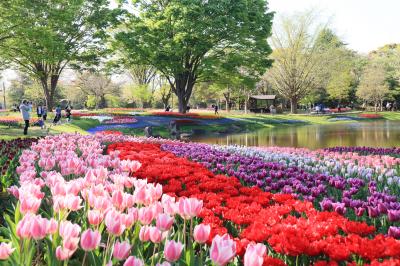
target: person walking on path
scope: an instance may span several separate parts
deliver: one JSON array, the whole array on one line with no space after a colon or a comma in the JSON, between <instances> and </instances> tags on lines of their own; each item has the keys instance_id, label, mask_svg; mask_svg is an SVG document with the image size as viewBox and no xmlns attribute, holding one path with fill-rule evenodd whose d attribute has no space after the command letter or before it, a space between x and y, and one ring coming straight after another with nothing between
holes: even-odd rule
<instances>
[{"instance_id":1,"label":"person walking on path","mask_svg":"<svg viewBox=\"0 0 400 266\"><path fill-rule=\"evenodd\" d=\"M27 100L23 100L19 108L20 108L21 114L23 119L25 123L24 131L24 135L27 135L28 133L29 124L30 116L30 111L31 109L29 105Z\"/></svg>"},{"instance_id":2,"label":"person walking on path","mask_svg":"<svg viewBox=\"0 0 400 266\"><path fill-rule=\"evenodd\" d=\"M43 106L42 113L43 120L46 121L47 119L47 107L45 106Z\"/></svg>"},{"instance_id":3,"label":"person walking on path","mask_svg":"<svg viewBox=\"0 0 400 266\"><path fill-rule=\"evenodd\" d=\"M40 118L43 116L43 107L41 103L40 102L36 109L37 117Z\"/></svg>"},{"instance_id":4,"label":"person walking on path","mask_svg":"<svg viewBox=\"0 0 400 266\"><path fill-rule=\"evenodd\" d=\"M70 122L71 118L72 106L70 104L69 102L65 109L67 121Z\"/></svg>"},{"instance_id":5,"label":"person walking on path","mask_svg":"<svg viewBox=\"0 0 400 266\"><path fill-rule=\"evenodd\" d=\"M54 126L55 125L60 121L61 117L61 109L60 105L57 105L56 109L55 110L55 117L53 121Z\"/></svg>"},{"instance_id":6,"label":"person walking on path","mask_svg":"<svg viewBox=\"0 0 400 266\"><path fill-rule=\"evenodd\" d=\"M214 109L215 115L219 114L218 111L218 105L213 105Z\"/></svg>"}]
</instances>

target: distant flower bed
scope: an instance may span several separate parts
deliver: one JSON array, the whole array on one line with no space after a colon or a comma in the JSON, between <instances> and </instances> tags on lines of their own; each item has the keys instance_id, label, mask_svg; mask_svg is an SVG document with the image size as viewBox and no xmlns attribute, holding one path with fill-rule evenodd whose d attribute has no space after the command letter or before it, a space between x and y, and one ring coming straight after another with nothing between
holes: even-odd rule
<instances>
[{"instance_id":1,"label":"distant flower bed","mask_svg":"<svg viewBox=\"0 0 400 266\"><path fill-rule=\"evenodd\" d=\"M211 115L194 113L187 113L185 114L173 112L151 112L152 115L160 116L179 117L193 118L204 119L219 119L220 117L215 115Z\"/></svg>"},{"instance_id":2,"label":"distant flower bed","mask_svg":"<svg viewBox=\"0 0 400 266\"><path fill-rule=\"evenodd\" d=\"M135 123L138 121L134 118L129 116L122 117L124 116L114 116L113 118L109 120L106 120L102 123L107 124L124 124L131 123Z\"/></svg>"},{"instance_id":3,"label":"distant flower bed","mask_svg":"<svg viewBox=\"0 0 400 266\"><path fill-rule=\"evenodd\" d=\"M0 117L0 125L13 126L18 126L24 122L22 118L23 117L13 117L7 116L9 117ZM38 122L38 118L32 118L31 117L30 122L32 125Z\"/></svg>"},{"instance_id":4,"label":"distant flower bed","mask_svg":"<svg viewBox=\"0 0 400 266\"><path fill-rule=\"evenodd\" d=\"M357 153L363 155L388 155L398 157L400 156L400 148L395 148L397 147L391 148L384 148L364 147L334 147L330 148L327 148L323 150L331 152L348 153L346 152Z\"/></svg>"},{"instance_id":5,"label":"distant flower bed","mask_svg":"<svg viewBox=\"0 0 400 266\"><path fill-rule=\"evenodd\" d=\"M104 131L100 131L95 134L97 135L123 135L123 133L119 131L105 130Z\"/></svg>"},{"instance_id":6,"label":"distant flower bed","mask_svg":"<svg viewBox=\"0 0 400 266\"><path fill-rule=\"evenodd\" d=\"M370 119L378 119L382 118L382 116L378 114L359 114L359 117Z\"/></svg>"},{"instance_id":7,"label":"distant flower bed","mask_svg":"<svg viewBox=\"0 0 400 266\"><path fill-rule=\"evenodd\" d=\"M181 119L177 120L173 120L179 125L193 125L198 124L198 122L193 120L187 119Z\"/></svg>"},{"instance_id":8,"label":"distant flower bed","mask_svg":"<svg viewBox=\"0 0 400 266\"><path fill-rule=\"evenodd\" d=\"M332 108L328 110L331 112L334 113L339 113L339 109L337 108ZM341 107L340 112L347 112L353 110L350 108L342 108Z\"/></svg>"}]
</instances>

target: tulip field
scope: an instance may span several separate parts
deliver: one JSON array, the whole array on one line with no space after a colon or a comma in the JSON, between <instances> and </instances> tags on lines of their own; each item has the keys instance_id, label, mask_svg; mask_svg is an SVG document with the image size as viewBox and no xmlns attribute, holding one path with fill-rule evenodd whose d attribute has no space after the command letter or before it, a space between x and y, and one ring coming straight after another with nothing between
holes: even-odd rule
<instances>
[{"instance_id":1,"label":"tulip field","mask_svg":"<svg viewBox=\"0 0 400 266\"><path fill-rule=\"evenodd\" d=\"M50 136L37 140L19 140L12 142L1 142L0 155L3 192L7 189L11 203L4 212L0 232L0 265L152 265L213 266L236 265L253 266L276 265L400 265L400 151L396 149L376 149L364 147L336 148L317 150L272 147L252 148L198 144L159 139L138 138L115 133L111 131L88 136L69 134Z\"/></svg>"}]
</instances>

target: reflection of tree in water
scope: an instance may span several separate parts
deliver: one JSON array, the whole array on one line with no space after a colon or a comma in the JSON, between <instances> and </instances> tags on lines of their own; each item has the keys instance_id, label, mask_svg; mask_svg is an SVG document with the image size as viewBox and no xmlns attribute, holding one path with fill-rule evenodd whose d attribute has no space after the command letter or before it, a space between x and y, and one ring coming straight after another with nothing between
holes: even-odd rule
<instances>
[{"instance_id":1,"label":"reflection of tree in water","mask_svg":"<svg viewBox=\"0 0 400 266\"><path fill-rule=\"evenodd\" d=\"M374 122L351 124L318 125L308 126L296 126L273 129L263 129L252 132L240 134L206 137L199 138L193 140L212 144L229 145L233 144L247 146L278 146L305 147L313 149L338 146L360 146L387 147L400 146L400 122L388 121L377 121Z\"/></svg>"}]
</instances>

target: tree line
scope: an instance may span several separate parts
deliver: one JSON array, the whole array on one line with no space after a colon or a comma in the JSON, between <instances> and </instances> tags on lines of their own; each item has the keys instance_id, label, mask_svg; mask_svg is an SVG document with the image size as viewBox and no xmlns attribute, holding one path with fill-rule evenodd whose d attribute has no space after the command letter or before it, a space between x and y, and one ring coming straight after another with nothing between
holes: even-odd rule
<instances>
[{"instance_id":1,"label":"tree line","mask_svg":"<svg viewBox=\"0 0 400 266\"><path fill-rule=\"evenodd\" d=\"M248 98L253 94L277 94L290 105L292 112L296 112L299 104L308 105L323 102L329 104L357 104L361 102L382 107L384 100L399 100L399 45L388 45L365 56L350 50L347 46L334 32L324 25L319 25L312 11L282 18L270 11L266 0L176 0L164 1L152 0L118 1L114 6L107 0L43 0L39 1L23 0L2 0L0 4L0 59L4 68L14 68L21 73L19 80L13 82L10 98L16 99L30 93L44 98L50 111L61 97L74 98L83 106L97 108L130 104L134 103L143 107L167 106L172 99L176 99L179 111L185 113L188 105L204 105L224 101L228 110L233 107L247 109ZM131 85L124 85L110 78L116 74L122 74L130 80ZM59 78L71 74L76 78L66 86Z\"/></svg>"}]
</instances>

